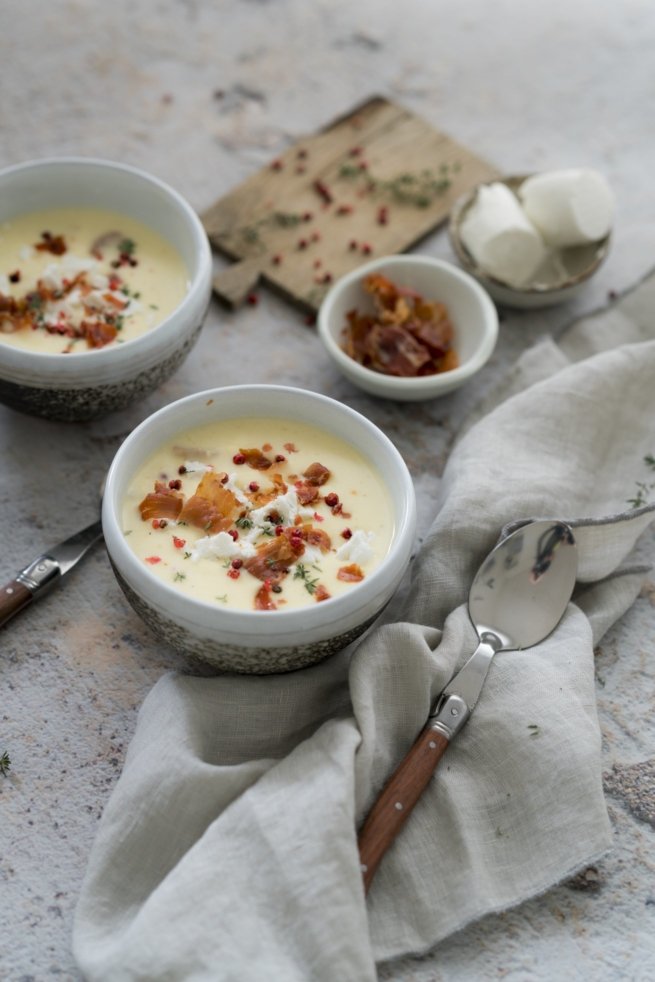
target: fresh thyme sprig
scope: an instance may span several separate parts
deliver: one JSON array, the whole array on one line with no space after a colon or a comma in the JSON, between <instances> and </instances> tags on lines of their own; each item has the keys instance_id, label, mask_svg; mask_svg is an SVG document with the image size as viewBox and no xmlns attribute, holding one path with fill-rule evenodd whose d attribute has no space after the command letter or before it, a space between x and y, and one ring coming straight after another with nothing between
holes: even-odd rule
<instances>
[{"instance_id":1,"label":"fresh thyme sprig","mask_svg":"<svg viewBox=\"0 0 655 982\"><path fill-rule=\"evenodd\" d=\"M297 563L294 570L294 579L302 579L305 588L310 595L313 595L317 587L319 581L318 578L310 579L310 574L306 567L303 563Z\"/></svg>"},{"instance_id":2,"label":"fresh thyme sprig","mask_svg":"<svg viewBox=\"0 0 655 982\"><path fill-rule=\"evenodd\" d=\"M389 197L399 204L411 205L420 208L426 208L451 187L452 180L449 174L458 170L460 165L456 163L451 166L442 163L437 174L427 168L417 172L404 172L389 180L378 179L372 176L369 171L356 164L343 163L338 173L339 178L350 180L365 180L367 186L372 195Z\"/></svg>"},{"instance_id":3,"label":"fresh thyme sprig","mask_svg":"<svg viewBox=\"0 0 655 982\"><path fill-rule=\"evenodd\" d=\"M636 481L636 493L634 497L626 499L628 504L634 509L639 508L647 504L651 493L655 488L655 482ZM643 461L650 470L655 472L655 455L651 454L647 454L643 457Z\"/></svg>"},{"instance_id":4,"label":"fresh thyme sprig","mask_svg":"<svg viewBox=\"0 0 655 982\"><path fill-rule=\"evenodd\" d=\"M284 212L276 211L267 215L250 225L240 228L238 232L248 244L254 245L261 243L261 230L266 226L276 226L282 228L292 228L307 220L305 214L301 213Z\"/></svg>"}]
</instances>

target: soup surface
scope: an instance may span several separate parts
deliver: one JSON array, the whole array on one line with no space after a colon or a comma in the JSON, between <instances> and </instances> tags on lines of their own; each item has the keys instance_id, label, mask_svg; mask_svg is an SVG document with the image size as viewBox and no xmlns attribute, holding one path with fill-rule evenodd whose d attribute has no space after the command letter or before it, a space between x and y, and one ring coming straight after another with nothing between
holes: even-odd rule
<instances>
[{"instance_id":1,"label":"soup surface","mask_svg":"<svg viewBox=\"0 0 655 982\"><path fill-rule=\"evenodd\" d=\"M97 209L64 208L22 214L0 224L0 342L32 351L48 353L79 353L132 340L161 323L180 303L188 289L188 272L180 255L165 239L143 224L125 215Z\"/></svg>"},{"instance_id":2,"label":"soup surface","mask_svg":"<svg viewBox=\"0 0 655 982\"><path fill-rule=\"evenodd\" d=\"M123 506L123 527L129 546L157 577L200 600L247 610L280 610L319 603L355 587L373 571L387 553L393 534L393 508L381 474L353 447L314 426L283 419L243 418L212 423L177 434L141 465L130 485Z\"/></svg>"}]
</instances>

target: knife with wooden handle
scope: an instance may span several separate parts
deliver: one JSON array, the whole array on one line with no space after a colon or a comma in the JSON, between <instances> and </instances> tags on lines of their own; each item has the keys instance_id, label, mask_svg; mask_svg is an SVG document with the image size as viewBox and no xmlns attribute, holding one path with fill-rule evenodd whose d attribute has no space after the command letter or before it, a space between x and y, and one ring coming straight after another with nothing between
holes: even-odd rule
<instances>
[{"instance_id":1,"label":"knife with wooden handle","mask_svg":"<svg viewBox=\"0 0 655 982\"><path fill-rule=\"evenodd\" d=\"M4 625L14 615L55 586L86 554L94 544L102 538L102 526L99 520L36 558L0 589L0 626Z\"/></svg>"}]
</instances>

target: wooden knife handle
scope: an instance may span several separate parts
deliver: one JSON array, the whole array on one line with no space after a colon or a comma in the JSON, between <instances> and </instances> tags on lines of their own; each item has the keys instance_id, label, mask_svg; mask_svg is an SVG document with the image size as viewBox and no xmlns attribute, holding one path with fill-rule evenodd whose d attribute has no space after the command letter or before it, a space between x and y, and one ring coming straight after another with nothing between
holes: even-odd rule
<instances>
[{"instance_id":1,"label":"wooden knife handle","mask_svg":"<svg viewBox=\"0 0 655 982\"><path fill-rule=\"evenodd\" d=\"M13 579L0 589L0 626L4 625L8 620L33 600L33 593L23 584Z\"/></svg>"},{"instance_id":2,"label":"wooden knife handle","mask_svg":"<svg viewBox=\"0 0 655 982\"><path fill-rule=\"evenodd\" d=\"M406 821L428 783L437 765L449 744L449 738L429 725L424 728L408 753L388 782L365 820L358 837L358 842L364 886L367 892L381 860Z\"/></svg>"}]
</instances>

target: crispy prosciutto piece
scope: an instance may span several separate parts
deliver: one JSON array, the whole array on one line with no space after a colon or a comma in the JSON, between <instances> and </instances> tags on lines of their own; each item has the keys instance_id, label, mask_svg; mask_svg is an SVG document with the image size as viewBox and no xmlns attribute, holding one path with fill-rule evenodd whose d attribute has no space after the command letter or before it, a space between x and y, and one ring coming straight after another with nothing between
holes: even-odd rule
<instances>
[{"instance_id":1,"label":"crispy prosciutto piece","mask_svg":"<svg viewBox=\"0 0 655 982\"><path fill-rule=\"evenodd\" d=\"M387 278L380 274L371 274L364 279L364 287L366 291L373 295L380 306L389 309L393 309L398 301L400 294L399 290L394 283Z\"/></svg>"},{"instance_id":2,"label":"crispy prosciutto piece","mask_svg":"<svg viewBox=\"0 0 655 982\"><path fill-rule=\"evenodd\" d=\"M355 563L352 563L339 569L337 573L337 579L347 582L358 582L364 579L364 573L359 565Z\"/></svg>"},{"instance_id":3,"label":"crispy prosciutto piece","mask_svg":"<svg viewBox=\"0 0 655 982\"><path fill-rule=\"evenodd\" d=\"M37 251L47 251L55 255L63 255L67 250L67 246L64 238L61 234L53 236L49 231L44 231L41 236L41 240L33 245Z\"/></svg>"},{"instance_id":4,"label":"crispy prosciutto piece","mask_svg":"<svg viewBox=\"0 0 655 982\"><path fill-rule=\"evenodd\" d=\"M422 367L431 360L430 351L401 326L376 324L369 332L367 339L367 350L372 367L383 373L404 377L412 377L417 375Z\"/></svg>"},{"instance_id":5,"label":"crispy prosciutto piece","mask_svg":"<svg viewBox=\"0 0 655 982\"><path fill-rule=\"evenodd\" d=\"M323 584L318 584L315 591L314 595L315 601L320 602L331 598L331 596L329 592Z\"/></svg>"},{"instance_id":6,"label":"crispy prosciutto piece","mask_svg":"<svg viewBox=\"0 0 655 982\"><path fill-rule=\"evenodd\" d=\"M204 473L194 494L186 501L178 519L202 529L209 534L213 535L226 530L231 526L241 507L234 493L222 485L220 476L214 472L209 471Z\"/></svg>"},{"instance_id":7,"label":"crispy prosciutto piece","mask_svg":"<svg viewBox=\"0 0 655 982\"><path fill-rule=\"evenodd\" d=\"M253 508L258 508L262 507L270 502L280 495L286 494L288 487L280 473L273 473L270 478L273 483L271 487L247 493Z\"/></svg>"},{"instance_id":8,"label":"crispy prosciutto piece","mask_svg":"<svg viewBox=\"0 0 655 982\"><path fill-rule=\"evenodd\" d=\"M278 583L288 572L289 567L297 561L304 551L304 543L299 536L292 543L290 535L280 535L258 546L256 555L248 558L244 562L244 567L250 574L263 581L269 580L273 583Z\"/></svg>"},{"instance_id":9,"label":"crispy prosciutto piece","mask_svg":"<svg viewBox=\"0 0 655 982\"><path fill-rule=\"evenodd\" d=\"M94 348L99 348L104 346L112 341L117 337L118 331L115 325L102 320L91 321L87 320L82 320L79 329L81 334L86 340L89 347Z\"/></svg>"},{"instance_id":10,"label":"crispy prosciutto piece","mask_svg":"<svg viewBox=\"0 0 655 982\"><path fill-rule=\"evenodd\" d=\"M310 464L303 474L308 484L317 487L321 486L326 483L330 476L330 470L318 462L315 462Z\"/></svg>"},{"instance_id":11,"label":"crispy prosciutto piece","mask_svg":"<svg viewBox=\"0 0 655 982\"><path fill-rule=\"evenodd\" d=\"M331 540L328 534L324 531L310 524L306 524L299 527L295 527L291 530L284 530L294 536L300 535L307 544L318 548L323 552L329 551L331 547Z\"/></svg>"},{"instance_id":12,"label":"crispy prosciutto piece","mask_svg":"<svg viewBox=\"0 0 655 982\"><path fill-rule=\"evenodd\" d=\"M273 600L271 594L271 584L267 581L260 587L255 596L254 606L256 610L273 610L277 609L277 606Z\"/></svg>"},{"instance_id":13,"label":"crispy prosciutto piece","mask_svg":"<svg viewBox=\"0 0 655 982\"><path fill-rule=\"evenodd\" d=\"M272 466L272 461L258 448L239 448L239 452L245 457L245 463L252 468L259 470L266 470Z\"/></svg>"},{"instance_id":14,"label":"crispy prosciutto piece","mask_svg":"<svg viewBox=\"0 0 655 982\"><path fill-rule=\"evenodd\" d=\"M305 506L318 499L319 495L318 486L314 486L302 481L297 481L295 484L295 488L299 503Z\"/></svg>"},{"instance_id":15,"label":"crispy prosciutto piece","mask_svg":"<svg viewBox=\"0 0 655 982\"><path fill-rule=\"evenodd\" d=\"M184 504L184 494L171 489L162 481L156 481L154 491L147 494L139 505L140 512L142 520L146 521L155 518L177 519Z\"/></svg>"},{"instance_id":16,"label":"crispy prosciutto piece","mask_svg":"<svg viewBox=\"0 0 655 982\"><path fill-rule=\"evenodd\" d=\"M428 348L434 357L441 358L450 350L453 338L453 327L448 318L447 311L443 304L436 303L431 305L424 304L418 311L419 316L417 320L407 325L407 328L414 337ZM419 317L424 311L427 316Z\"/></svg>"}]
</instances>

